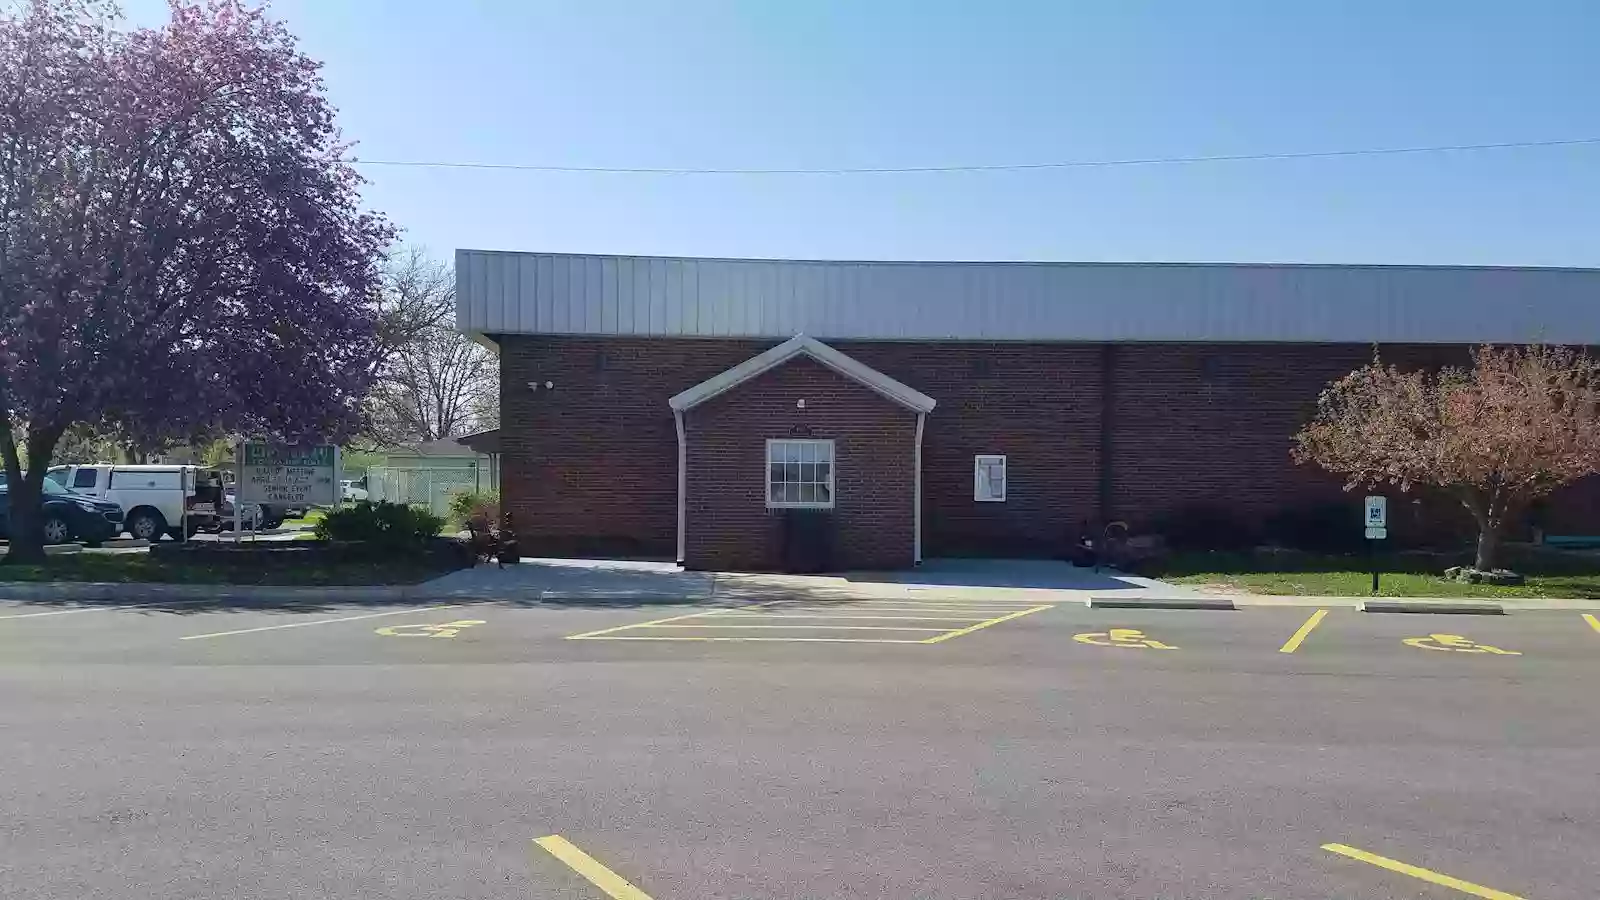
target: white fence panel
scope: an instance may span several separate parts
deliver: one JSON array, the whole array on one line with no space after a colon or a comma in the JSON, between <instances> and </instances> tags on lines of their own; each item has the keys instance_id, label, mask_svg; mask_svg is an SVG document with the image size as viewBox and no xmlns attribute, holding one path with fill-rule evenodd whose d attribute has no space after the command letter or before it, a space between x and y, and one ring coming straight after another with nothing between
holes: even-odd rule
<instances>
[{"instance_id":1,"label":"white fence panel","mask_svg":"<svg viewBox=\"0 0 1600 900\"><path fill-rule=\"evenodd\" d=\"M450 500L455 494L472 492L479 488L481 480L477 471L469 468L448 467L418 468L374 467L367 470L368 498L374 502L383 501L423 507L440 516L448 516ZM480 485L485 491L493 488L489 485Z\"/></svg>"}]
</instances>

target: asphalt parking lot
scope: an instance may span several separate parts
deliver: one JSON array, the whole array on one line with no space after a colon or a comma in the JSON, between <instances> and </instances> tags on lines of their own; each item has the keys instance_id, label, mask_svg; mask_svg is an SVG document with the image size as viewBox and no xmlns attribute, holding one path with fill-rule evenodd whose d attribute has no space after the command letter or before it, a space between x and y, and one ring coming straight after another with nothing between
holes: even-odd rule
<instances>
[{"instance_id":1,"label":"asphalt parking lot","mask_svg":"<svg viewBox=\"0 0 1600 900\"><path fill-rule=\"evenodd\" d=\"M1484 616L1365 614L1342 609L1144 610L928 597L914 601L776 601L758 605L348 604L270 608L209 605L65 606L0 601L0 895L9 898L156 897L499 898L1319 898L1594 898L1600 885L1599 622L1571 612Z\"/></svg>"}]
</instances>

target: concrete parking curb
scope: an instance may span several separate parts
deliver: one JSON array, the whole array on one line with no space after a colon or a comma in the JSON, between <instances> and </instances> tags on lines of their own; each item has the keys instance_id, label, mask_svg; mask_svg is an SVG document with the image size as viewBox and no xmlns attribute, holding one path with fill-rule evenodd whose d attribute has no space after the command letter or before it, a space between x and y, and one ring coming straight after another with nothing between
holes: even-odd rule
<instances>
[{"instance_id":1,"label":"concrete parking curb","mask_svg":"<svg viewBox=\"0 0 1600 900\"><path fill-rule=\"evenodd\" d=\"M140 603L163 602L305 603L324 602L363 603L426 601L590 602L615 604L700 603L712 601L712 595L654 591L580 590L563 591L498 589L443 591L425 584L374 586L281 586L257 585L57 582L0 582L0 600L63 602L113 602Z\"/></svg>"},{"instance_id":2,"label":"concrete parking curb","mask_svg":"<svg viewBox=\"0 0 1600 900\"><path fill-rule=\"evenodd\" d=\"M313 602L337 600L347 602L377 602L406 600L422 596L415 585L383 586L284 586L205 584L54 582L0 582L0 599L67 602L85 601L142 603L170 601L198 602L209 601L280 603Z\"/></svg>"},{"instance_id":3,"label":"concrete parking curb","mask_svg":"<svg viewBox=\"0 0 1600 900\"><path fill-rule=\"evenodd\" d=\"M1126 609L1175 609L1198 610L1222 610L1231 611L1237 608L1232 598L1198 597L1091 597L1086 605L1091 608Z\"/></svg>"},{"instance_id":4,"label":"concrete parking curb","mask_svg":"<svg viewBox=\"0 0 1600 900\"><path fill-rule=\"evenodd\" d=\"M61 544L48 544L44 545L44 551L47 556L70 555L84 552L85 544L73 542ZM7 555L10 547L0 547L0 557Z\"/></svg>"},{"instance_id":5,"label":"concrete parking curb","mask_svg":"<svg viewBox=\"0 0 1600 900\"><path fill-rule=\"evenodd\" d=\"M1437 614L1472 615L1505 615L1504 605L1497 603L1430 602L1422 601L1396 601L1374 600L1362 602L1358 608L1361 612L1378 613Z\"/></svg>"}]
</instances>

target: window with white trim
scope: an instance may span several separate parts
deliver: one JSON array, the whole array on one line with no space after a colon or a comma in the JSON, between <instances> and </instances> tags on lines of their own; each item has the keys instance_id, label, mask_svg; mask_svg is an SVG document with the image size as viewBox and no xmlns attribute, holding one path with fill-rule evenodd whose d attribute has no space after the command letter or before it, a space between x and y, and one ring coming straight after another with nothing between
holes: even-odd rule
<instances>
[{"instance_id":1,"label":"window with white trim","mask_svg":"<svg viewBox=\"0 0 1600 900\"><path fill-rule=\"evenodd\" d=\"M767 444L767 505L771 508L832 508L834 504L834 442L830 440L804 440L768 439Z\"/></svg>"},{"instance_id":2,"label":"window with white trim","mask_svg":"<svg viewBox=\"0 0 1600 900\"><path fill-rule=\"evenodd\" d=\"M1006 455L976 455L974 467L974 500L980 502L1004 502L1006 498L1006 479L1007 459Z\"/></svg>"}]
</instances>

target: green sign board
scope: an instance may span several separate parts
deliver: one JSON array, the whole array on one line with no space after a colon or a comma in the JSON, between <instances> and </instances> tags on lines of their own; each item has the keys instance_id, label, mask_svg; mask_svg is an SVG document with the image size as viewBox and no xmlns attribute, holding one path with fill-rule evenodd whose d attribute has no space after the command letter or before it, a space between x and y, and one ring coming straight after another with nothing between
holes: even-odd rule
<instances>
[{"instance_id":1,"label":"green sign board","mask_svg":"<svg viewBox=\"0 0 1600 900\"><path fill-rule=\"evenodd\" d=\"M243 465L249 466L260 465L330 468L334 466L337 448L331 445L297 446L286 446L258 443L245 443Z\"/></svg>"},{"instance_id":2,"label":"green sign board","mask_svg":"<svg viewBox=\"0 0 1600 900\"><path fill-rule=\"evenodd\" d=\"M331 445L292 446L261 443L246 443L241 446L240 461L236 490L238 501L296 506L312 504L331 505L339 502L339 487L337 483L338 449Z\"/></svg>"}]
</instances>

